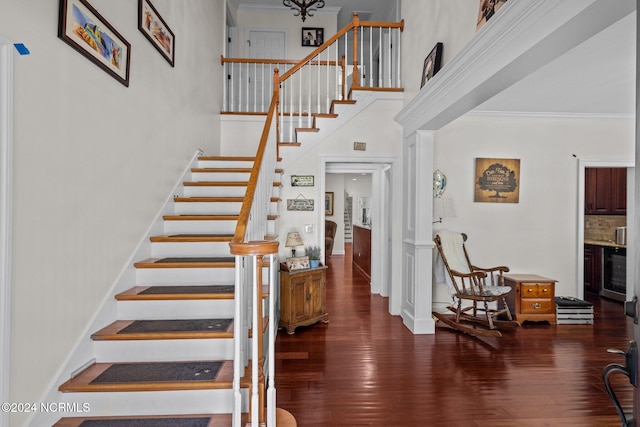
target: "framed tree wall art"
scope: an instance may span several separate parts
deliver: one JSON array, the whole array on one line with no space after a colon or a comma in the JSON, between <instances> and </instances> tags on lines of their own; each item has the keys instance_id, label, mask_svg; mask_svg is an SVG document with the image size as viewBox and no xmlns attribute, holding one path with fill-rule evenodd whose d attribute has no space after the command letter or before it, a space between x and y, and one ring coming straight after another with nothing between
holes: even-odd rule
<instances>
[{"instance_id":1,"label":"framed tree wall art","mask_svg":"<svg viewBox=\"0 0 640 427\"><path fill-rule=\"evenodd\" d=\"M139 0L138 25L139 29L151 43L165 58L171 66L174 66L175 60L175 38L174 34L149 0Z\"/></svg>"},{"instance_id":2,"label":"framed tree wall art","mask_svg":"<svg viewBox=\"0 0 640 427\"><path fill-rule=\"evenodd\" d=\"M519 203L520 175L520 159L476 158L476 163L474 197L474 202L505 203Z\"/></svg>"},{"instance_id":3,"label":"framed tree wall art","mask_svg":"<svg viewBox=\"0 0 640 427\"><path fill-rule=\"evenodd\" d=\"M94 63L125 86L129 85L131 46L109 22L104 18L85 0L60 0L59 16L58 37L64 41L81 54Z\"/></svg>"}]
</instances>

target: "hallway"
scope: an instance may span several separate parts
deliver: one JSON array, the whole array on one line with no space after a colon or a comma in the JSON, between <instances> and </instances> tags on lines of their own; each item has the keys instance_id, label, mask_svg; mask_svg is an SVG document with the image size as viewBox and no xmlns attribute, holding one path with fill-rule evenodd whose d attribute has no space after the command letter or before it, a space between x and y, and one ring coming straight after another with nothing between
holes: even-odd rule
<instances>
[{"instance_id":1,"label":"hallway","mask_svg":"<svg viewBox=\"0 0 640 427\"><path fill-rule=\"evenodd\" d=\"M601 381L602 370L608 363L624 363L621 357L606 353L607 348L625 349L632 336L632 319L624 317L621 303L595 300L595 325L551 325L530 323L499 338L476 339L450 330L442 325L436 326L436 335L414 335L403 325L400 317L388 315L388 299L370 294L368 282L351 270L349 246L345 256L332 256L327 263L327 308L330 322L296 329L294 336L280 330L276 344L276 379L278 407L288 410L296 417L299 427L378 426L382 427L423 426L490 426L494 427L529 426L620 426L620 421ZM631 386L618 376L615 383L623 407L631 405Z\"/></svg>"}]
</instances>

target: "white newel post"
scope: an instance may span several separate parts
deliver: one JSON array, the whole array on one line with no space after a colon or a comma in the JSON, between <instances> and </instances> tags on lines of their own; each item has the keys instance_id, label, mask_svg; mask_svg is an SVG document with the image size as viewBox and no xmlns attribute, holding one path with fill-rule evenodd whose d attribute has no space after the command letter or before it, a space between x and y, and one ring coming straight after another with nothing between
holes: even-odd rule
<instances>
[{"instance_id":1,"label":"white newel post","mask_svg":"<svg viewBox=\"0 0 640 427\"><path fill-rule=\"evenodd\" d=\"M404 160L403 193L405 202L403 240L403 285L402 316L404 324L415 334L435 334L435 323L432 317L432 257L434 245L432 240L433 194L432 188L433 176L434 131L418 131L405 137L403 149Z\"/></svg>"}]
</instances>

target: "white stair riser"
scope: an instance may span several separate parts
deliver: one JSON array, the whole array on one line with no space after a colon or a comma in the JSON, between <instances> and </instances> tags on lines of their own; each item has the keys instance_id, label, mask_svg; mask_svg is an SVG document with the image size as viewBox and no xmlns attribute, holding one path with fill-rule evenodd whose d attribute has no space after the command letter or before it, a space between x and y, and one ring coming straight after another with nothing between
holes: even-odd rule
<instances>
[{"instance_id":1,"label":"white stair riser","mask_svg":"<svg viewBox=\"0 0 640 427\"><path fill-rule=\"evenodd\" d=\"M233 360L233 338L228 339L196 339L174 340L133 340L111 341L94 341L94 348L97 361L102 362L137 362L142 361L149 362L172 361L213 360Z\"/></svg>"},{"instance_id":2,"label":"white stair riser","mask_svg":"<svg viewBox=\"0 0 640 427\"><path fill-rule=\"evenodd\" d=\"M183 197L244 197L246 190L246 186L183 186ZM274 186L270 196L279 198L281 190L281 186ZM279 180L275 182L280 182Z\"/></svg>"},{"instance_id":3,"label":"white stair riser","mask_svg":"<svg viewBox=\"0 0 640 427\"><path fill-rule=\"evenodd\" d=\"M216 220L179 220L175 221L164 221L164 233L169 235L176 234L200 234L223 233L234 233L238 221ZM267 224L268 234L274 234L277 227L276 220L268 220Z\"/></svg>"},{"instance_id":4,"label":"white stair riser","mask_svg":"<svg viewBox=\"0 0 640 427\"><path fill-rule=\"evenodd\" d=\"M187 197L244 197L246 190L246 186L184 186L184 196Z\"/></svg>"},{"instance_id":5,"label":"white stair riser","mask_svg":"<svg viewBox=\"0 0 640 427\"><path fill-rule=\"evenodd\" d=\"M226 181L237 182L247 182L250 178L250 172L192 172L191 176L193 181L200 182L222 182Z\"/></svg>"},{"instance_id":6,"label":"white stair riser","mask_svg":"<svg viewBox=\"0 0 640 427\"><path fill-rule=\"evenodd\" d=\"M220 413L229 413L233 405L233 390L192 390L149 392L99 392L61 393L61 403L74 403L77 408L87 407L91 409L89 413L58 414L62 416L110 416L115 414L122 415L156 415L179 414ZM249 409L243 408L244 413Z\"/></svg>"},{"instance_id":7,"label":"white stair riser","mask_svg":"<svg viewBox=\"0 0 640 427\"><path fill-rule=\"evenodd\" d=\"M238 215L242 206L242 202L176 202L174 205L175 213L179 215Z\"/></svg>"},{"instance_id":8,"label":"white stair riser","mask_svg":"<svg viewBox=\"0 0 640 427\"><path fill-rule=\"evenodd\" d=\"M175 215L238 215L242 206L242 202L178 202L174 203ZM277 214L278 204L276 201L270 202L269 209L269 214Z\"/></svg>"},{"instance_id":9,"label":"white stair riser","mask_svg":"<svg viewBox=\"0 0 640 427\"><path fill-rule=\"evenodd\" d=\"M139 285L192 285L215 284L229 285L235 283L235 270L232 268L136 268L136 283Z\"/></svg>"},{"instance_id":10,"label":"white stair riser","mask_svg":"<svg viewBox=\"0 0 640 427\"><path fill-rule=\"evenodd\" d=\"M198 168L252 168L255 163L251 160L252 161L237 160L198 160Z\"/></svg>"},{"instance_id":11,"label":"white stair riser","mask_svg":"<svg viewBox=\"0 0 640 427\"><path fill-rule=\"evenodd\" d=\"M237 220L173 220L169 221L164 221L164 232L169 235L176 234L196 234L229 233L234 234L237 223Z\"/></svg>"},{"instance_id":12,"label":"white stair riser","mask_svg":"<svg viewBox=\"0 0 640 427\"><path fill-rule=\"evenodd\" d=\"M231 256L229 242L153 242L151 246L151 253L153 257L193 257L200 256L204 257L219 256Z\"/></svg>"},{"instance_id":13,"label":"white stair riser","mask_svg":"<svg viewBox=\"0 0 640 427\"><path fill-rule=\"evenodd\" d=\"M174 319L194 319L217 318L234 318L234 300L218 299L220 300L154 300L118 301L117 306L119 320L151 320Z\"/></svg>"}]
</instances>

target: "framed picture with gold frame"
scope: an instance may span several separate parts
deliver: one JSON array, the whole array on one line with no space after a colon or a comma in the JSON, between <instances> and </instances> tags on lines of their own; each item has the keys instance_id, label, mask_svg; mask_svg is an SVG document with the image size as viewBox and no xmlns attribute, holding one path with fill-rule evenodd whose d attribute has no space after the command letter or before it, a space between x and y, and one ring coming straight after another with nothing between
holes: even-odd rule
<instances>
[{"instance_id":1,"label":"framed picture with gold frame","mask_svg":"<svg viewBox=\"0 0 640 427\"><path fill-rule=\"evenodd\" d=\"M328 216L333 216L334 208L334 192L326 192L325 195L325 215Z\"/></svg>"},{"instance_id":2,"label":"framed picture with gold frame","mask_svg":"<svg viewBox=\"0 0 640 427\"><path fill-rule=\"evenodd\" d=\"M474 202L501 203L519 203L520 177L520 159L477 158L476 159L476 164L474 188Z\"/></svg>"}]
</instances>

